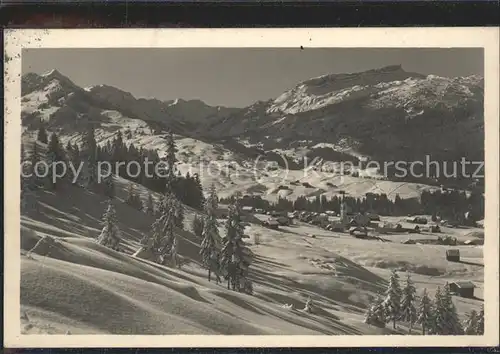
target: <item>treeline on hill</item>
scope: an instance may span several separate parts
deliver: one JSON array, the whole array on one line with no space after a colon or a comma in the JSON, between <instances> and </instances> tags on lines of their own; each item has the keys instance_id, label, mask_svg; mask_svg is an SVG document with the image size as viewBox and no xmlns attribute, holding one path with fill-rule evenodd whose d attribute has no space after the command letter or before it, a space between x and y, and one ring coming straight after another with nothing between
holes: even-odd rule
<instances>
[{"instance_id":1,"label":"treeline on hill","mask_svg":"<svg viewBox=\"0 0 500 354\"><path fill-rule=\"evenodd\" d=\"M253 254L244 240L248 238L244 232L239 195L235 196L229 208L229 215L226 222L226 235L222 239L219 234L217 215L218 197L214 185L210 189L207 200L203 196L203 192L197 178L191 178L200 186L196 188L181 185L180 181L191 181L188 176L182 177L174 174L175 156L175 144L172 134L168 133L167 138L166 164L167 169L164 179L159 181L164 182L162 199L155 203L150 192L146 201L142 201L133 184L129 184L125 203L156 218L149 232L141 240L141 247L135 255L166 266L181 267L183 261L179 255L179 242L177 229L184 229L184 213L183 198L191 197L190 202L196 202L199 209L204 211L193 220L193 231L201 240L200 254L202 262L208 273L208 281L215 274L217 283L221 283L221 275L227 282L227 289L253 294L253 286L249 274L249 268L253 259ZM32 163L23 165L24 169L32 171L23 171L21 183L21 196L23 210L38 208L34 191L39 188L59 189L62 184L68 183L69 179L65 176L53 183L51 174L42 179L31 173L37 162L44 160L50 166L59 161L78 163L83 162L82 174L78 176L77 183L84 188L107 195L108 202L102 218L103 229L95 241L102 245L121 252L122 235L118 225L118 218L115 207L115 188L113 174L106 173L106 177L99 182L97 176L97 162L110 160L114 162L126 160L127 151L136 151L133 146L125 147L120 134L102 150L96 144L93 129L89 129L83 138L81 147L69 144L64 150L57 136L53 134L48 138L45 129L40 129L37 140L47 144L47 154L43 157L38 150L38 144L34 142L33 149L28 154L22 144L21 159ZM143 179L139 182L148 181Z\"/></svg>"},{"instance_id":2,"label":"treeline on hill","mask_svg":"<svg viewBox=\"0 0 500 354\"><path fill-rule=\"evenodd\" d=\"M257 195L246 195L241 198L241 205L268 210L292 211L299 210L319 212L332 211L340 213L342 200L352 212L373 212L385 216L402 216L410 214L426 214L438 216L451 220L462 220L465 213L469 212L468 220L480 220L484 218L484 196L479 192L474 191L469 195L462 191L455 190L447 192L438 190L434 191L423 191L420 200L415 198L409 199L403 199L397 194L394 200L388 198L386 194L368 193L362 198L356 198L349 196L335 196L328 198L324 195L308 198L302 196L293 201L280 197L276 203L270 202ZM221 203L225 204L231 202L231 197L227 198L221 198Z\"/></svg>"},{"instance_id":3,"label":"treeline on hill","mask_svg":"<svg viewBox=\"0 0 500 354\"><path fill-rule=\"evenodd\" d=\"M111 165L112 173L126 179L142 185L158 193L165 193L167 178L167 163L160 158L157 151L135 147L133 143L128 145L124 143L121 131L111 140L102 146L97 145L93 128L89 128L84 135L81 146L68 142L64 148L59 140L58 136L54 133L49 137L43 125L38 132L37 140L48 145L47 157L56 161L67 161L72 163L75 169L83 162L84 166L80 181L90 178L90 182L97 181L96 171L98 162L106 162ZM197 209L202 208L204 198L201 183L197 174L192 176L188 173L183 176L178 172L170 182L173 194L183 203ZM176 150L170 135L167 134L167 146L172 142L168 149L173 149L174 155ZM58 181L51 186L57 188ZM103 169L107 164L102 164Z\"/></svg>"},{"instance_id":4,"label":"treeline on hill","mask_svg":"<svg viewBox=\"0 0 500 354\"><path fill-rule=\"evenodd\" d=\"M459 320L457 310L453 302L449 283L445 284L443 288L438 287L433 300L429 297L426 288L418 300L416 289L409 273L403 286L401 287L398 274L393 270L384 295L376 298L368 308L365 317L365 323L379 327L385 327L387 323L391 323L393 328L396 329L396 322L401 321L408 325L410 334L415 324L420 324L422 335L482 335L484 331L484 307L478 312L471 310L462 324Z\"/></svg>"},{"instance_id":5,"label":"treeline on hill","mask_svg":"<svg viewBox=\"0 0 500 354\"><path fill-rule=\"evenodd\" d=\"M484 156L471 156L466 160L462 161L463 156L467 156L467 154L458 154L451 156L445 153L442 156L435 154L431 157L417 153L411 154L411 151L404 151L401 156L395 156L391 159L373 159L374 166L384 166L384 176L389 180L396 181L420 183L436 186L444 186L456 189L464 189L477 188L483 193L485 189L484 178ZM408 168L403 168L404 164L399 168L395 166L394 161L406 161L406 167L411 166L411 174ZM412 164L413 161L421 161L423 164Z\"/></svg>"}]
</instances>

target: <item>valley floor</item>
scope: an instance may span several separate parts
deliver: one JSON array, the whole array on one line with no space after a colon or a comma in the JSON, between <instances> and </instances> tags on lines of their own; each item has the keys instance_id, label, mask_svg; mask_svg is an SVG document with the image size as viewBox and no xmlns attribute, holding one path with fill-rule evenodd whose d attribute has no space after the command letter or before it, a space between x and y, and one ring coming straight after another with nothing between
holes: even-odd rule
<instances>
[{"instance_id":1,"label":"valley floor","mask_svg":"<svg viewBox=\"0 0 500 354\"><path fill-rule=\"evenodd\" d=\"M408 333L407 324L400 323L395 331L389 326L383 330L363 323L366 308L373 299L384 292L391 269L401 270L400 277L404 279L406 270L411 272L419 295L426 287L432 296L436 287L455 280L472 280L477 286L475 299L453 298L462 319L471 309L479 310L483 300L483 246L459 246L464 262L452 263L445 260L446 246L401 244L401 236L393 236L393 243L357 239L345 234L332 232L301 223L276 230L267 229L256 222L250 222L245 230L251 250L257 255L250 272L254 285L254 296L227 290L225 283L208 282L199 261L199 240L189 231L179 231L180 239L179 251L183 264L181 269L168 268L133 256L143 235L149 231L154 220L149 216L122 203L128 182L117 178L117 200L115 204L123 241L124 252L116 252L94 242L101 229L100 219L105 207L105 198L73 186L59 192L37 191L38 209L23 214L21 224L21 332L28 334L51 333L92 334L288 334L351 335ZM311 314L302 310L309 296L315 305ZM188 209L184 228L188 230L195 211ZM43 236L51 236L55 243L39 242ZM137 186L144 199L147 192L143 186Z\"/></svg>"}]
</instances>

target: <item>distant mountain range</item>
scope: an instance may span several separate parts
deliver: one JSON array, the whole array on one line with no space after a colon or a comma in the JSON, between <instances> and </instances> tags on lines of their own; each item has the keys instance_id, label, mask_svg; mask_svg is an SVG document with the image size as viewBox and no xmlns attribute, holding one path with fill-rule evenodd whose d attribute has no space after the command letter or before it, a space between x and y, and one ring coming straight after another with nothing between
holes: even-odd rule
<instances>
[{"instance_id":1,"label":"distant mountain range","mask_svg":"<svg viewBox=\"0 0 500 354\"><path fill-rule=\"evenodd\" d=\"M114 130L124 128L126 123L120 124L120 118L141 121L152 130L148 134L160 134L167 128L180 135L212 143L222 144L226 148L248 156L282 154L294 162L306 156L319 156L324 159L336 160L364 157L376 160L398 160L411 161L429 155L435 160L455 160L464 157L470 160L484 160L484 78L477 75L451 78L408 72L398 65L356 73L326 75L304 81L277 97L242 108L214 107L197 100L181 100L162 101L155 99L137 99L131 94L111 86L101 85L85 88L79 87L57 70L41 75L30 73L22 77L22 123L27 127L35 128L40 120L45 121L49 129L56 129L62 134L70 135L84 129L89 122L110 130L110 112L112 112Z\"/></svg>"}]
</instances>

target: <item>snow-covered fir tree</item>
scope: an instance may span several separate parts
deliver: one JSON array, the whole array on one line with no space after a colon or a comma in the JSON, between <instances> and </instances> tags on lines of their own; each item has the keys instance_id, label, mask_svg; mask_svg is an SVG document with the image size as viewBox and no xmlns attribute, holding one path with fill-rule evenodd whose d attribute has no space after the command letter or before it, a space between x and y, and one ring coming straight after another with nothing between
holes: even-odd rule
<instances>
[{"instance_id":1,"label":"snow-covered fir tree","mask_svg":"<svg viewBox=\"0 0 500 354\"><path fill-rule=\"evenodd\" d=\"M463 334L463 330L459 320L456 308L453 303L448 282L442 289L439 286L436 291L433 309L433 314L430 328L429 329L429 334L442 335L452 335Z\"/></svg>"},{"instance_id":2,"label":"snow-covered fir tree","mask_svg":"<svg viewBox=\"0 0 500 354\"><path fill-rule=\"evenodd\" d=\"M161 204L162 205L163 213L159 220L158 225L154 225L154 232L160 232L153 240L154 244L158 243L158 256L160 263L165 264L172 263L175 267L177 260L178 247L177 238L175 231L175 200L172 195L166 194Z\"/></svg>"},{"instance_id":3,"label":"snow-covered fir tree","mask_svg":"<svg viewBox=\"0 0 500 354\"><path fill-rule=\"evenodd\" d=\"M472 310L471 312L467 314L467 317L465 321L463 326L464 330L464 334L469 335L474 335L478 334L476 333L478 325L478 315L476 311Z\"/></svg>"},{"instance_id":4,"label":"snow-covered fir tree","mask_svg":"<svg viewBox=\"0 0 500 354\"><path fill-rule=\"evenodd\" d=\"M444 333L441 334L450 335L456 335L463 334L463 329L459 319L457 311L455 306L452 300L451 291L448 283L446 283L443 289L442 304L444 308L444 312L445 316L444 321Z\"/></svg>"},{"instance_id":5,"label":"snow-covered fir tree","mask_svg":"<svg viewBox=\"0 0 500 354\"><path fill-rule=\"evenodd\" d=\"M248 276L249 267L252 261L253 254L246 245L244 241L248 236L244 234L244 228L241 219L241 208L240 208L238 196L237 195L229 208L229 213L226 225L227 234L223 241L223 245L221 257L221 267L224 269L228 283L228 288L232 287L233 290L242 290L242 285Z\"/></svg>"},{"instance_id":6,"label":"snow-covered fir tree","mask_svg":"<svg viewBox=\"0 0 500 354\"><path fill-rule=\"evenodd\" d=\"M435 292L434 299L432 305L432 315L429 323L428 334L434 334L432 335L440 334L444 331L445 323L444 325L445 318L444 309L442 301L442 292L441 287L438 286Z\"/></svg>"},{"instance_id":7,"label":"snow-covered fir tree","mask_svg":"<svg viewBox=\"0 0 500 354\"><path fill-rule=\"evenodd\" d=\"M483 335L484 333L484 305L482 305L480 310L477 316L477 320L475 333L478 335Z\"/></svg>"},{"instance_id":8,"label":"snow-covered fir tree","mask_svg":"<svg viewBox=\"0 0 500 354\"><path fill-rule=\"evenodd\" d=\"M415 306L416 294L416 290L414 285L411 279L410 273L407 273L407 277L405 285L402 290L401 309L401 320L409 322L409 333L411 333L413 326L417 319L417 312Z\"/></svg>"},{"instance_id":9,"label":"snow-covered fir tree","mask_svg":"<svg viewBox=\"0 0 500 354\"><path fill-rule=\"evenodd\" d=\"M161 217L159 217L153 222L150 234L145 234L141 241L141 245L150 251L158 260L161 246L161 242L163 238L162 232Z\"/></svg>"},{"instance_id":10,"label":"snow-covered fir tree","mask_svg":"<svg viewBox=\"0 0 500 354\"><path fill-rule=\"evenodd\" d=\"M421 297L418 309L418 314L417 323L421 324L422 329L422 333L424 336L431 325L432 315L432 303L427 293L427 289L424 289Z\"/></svg>"},{"instance_id":11,"label":"snow-covered fir tree","mask_svg":"<svg viewBox=\"0 0 500 354\"><path fill-rule=\"evenodd\" d=\"M112 199L110 199L106 210L103 216L103 222L104 226L97 240L98 243L118 251L121 238L121 233L118 227L116 213L113 203Z\"/></svg>"},{"instance_id":12,"label":"snow-covered fir tree","mask_svg":"<svg viewBox=\"0 0 500 354\"><path fill-rule=\"evenodd\" d=\"M208 280L211 281L211 275L214 271L218 279L219 278L218 274L221 249L222 242L219 233L215 209L217 196L216 193L215 188L212 188L205 207L206 217L204 221L200 222L202 242L200 252L202 259L204 265L208 271Z\"/></svg>"},{"instance_id":13,"label":"snow-covered fir tree","mask_svg":"<svg viewBox=\"0 0 500 354\"><path fill-rule=\"evenodd\" d=\"M392 321L394 330L396 327L396 321L400 318L401 312L400 314L401 306L400 308L401 300L401 290L399 282L399 277L396 271L392 270L387 290L386 291L386 296L384 302L385 311L387 316L387 321Z\"/></svg>"},{"instance_id":14,"label":"snow-covered fir tree","mask_svg":"<svg viewBox=\"0 0 500 354\"><path fill-rule=\"evenodd\" d=\"M313 313L314 311L314 305L312 300L310 295L306 301L303 311L307 312L308 313Z\"/></svg>"},{"instance_id":15,"label":"snow-covered fir tree","mask_svg":"<svg viewBox=\"0 0 500 354\"><path fill-rule=\"evenodd\" d=\"M379 297L372 302L368 308L366 313L364 322L377 327L384 328L386 324L386 318L385 309L383 301Z\"/></svg>"},{"instance_id":16,"label":"snow-covered fir tree","mask_svg":"<svg viewBox=\"0 0 500 354\"><path fill-rule=\"evenodd\" d=\"M201 238L203 237L204 223L204 218L198 215L195 215L192 221L191 225L191 229L194 234L198 237Z\"/></svg>"},{"instance_id":17,"label":"snow-covered fir tree","mask_svg":"<svg viewBox=\"0 0 500 354\"><path fill-rule=\"evenodd\" d=\"M235 270L234 259L235 241L237 232L235 228L234 213L234 206L230 204L229 209L229 214L226 223L226 234L222 241L223 246L222 246L220 258L220 264L221 268L224 272L227 283L227 287L229 290L232 283L234 284L233 278L235 277Z\"/></svg>"}]
</instances>

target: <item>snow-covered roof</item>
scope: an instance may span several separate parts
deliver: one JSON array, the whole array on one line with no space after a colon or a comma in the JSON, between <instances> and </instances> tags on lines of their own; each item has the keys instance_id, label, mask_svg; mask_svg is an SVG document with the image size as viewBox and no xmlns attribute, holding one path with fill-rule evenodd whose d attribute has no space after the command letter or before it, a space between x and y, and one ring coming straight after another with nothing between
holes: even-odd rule
<instances>
[{"instance_id":1,"label":"snow-covered roof","mask_svg":"<svg viewBox=\"0 0 500 354\"><path fill-rule=\"evenodd\" d=\"M458 282L453 282L457 287L462 288L475 288L475 286L472 282L468 281L456 281Z\"/></svg>"}]
</instances>

